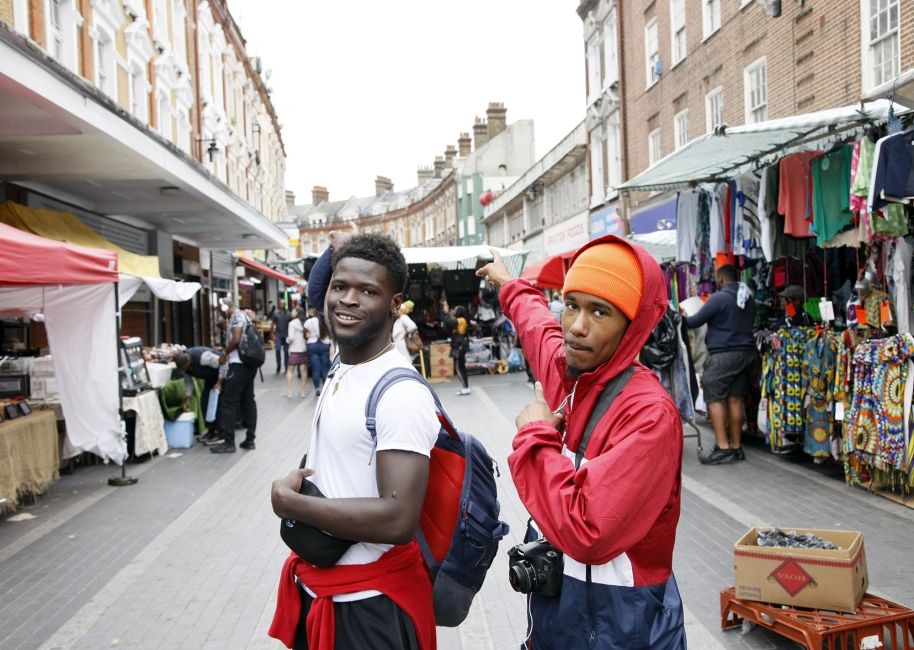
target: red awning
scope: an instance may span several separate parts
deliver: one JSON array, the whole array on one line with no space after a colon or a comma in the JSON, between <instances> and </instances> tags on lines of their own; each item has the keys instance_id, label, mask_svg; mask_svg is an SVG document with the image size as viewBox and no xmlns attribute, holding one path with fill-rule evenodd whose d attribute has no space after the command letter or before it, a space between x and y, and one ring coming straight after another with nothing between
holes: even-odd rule
<instances>
[{"instance_id":1,"label":"red awning","mask_svg":"<svg viewBox=\"0 0 914 650\"><path fill-rule=\"evenodd\" d=\"M95 284L118 281L117 253L108 250L84 247L49 239L0 223L0 286Z\"/></svg>"},{"instance_id":2,"label":"red awning","mask_svg":"<svg viewBox=\"0 0 914 650\"><path fill-rule=\"evenodd\" d=\"M246 266L263 274L274 278L289 285L296 285L299 283L299 279L285 274L266 265L240 256L239 261Z\"/></svg>"},{"instance_id":3,"label":"red awning","mask_svg":"<svg viewBox=\"0 0 914 650\"><path fill-rule=\"evenodd\" d=\"M525 267L521 273L520 277L526 279L539 288L561 289L564 284L565 273L576 251L572 251L553 256Z\"/></svg>"}]
</instances>

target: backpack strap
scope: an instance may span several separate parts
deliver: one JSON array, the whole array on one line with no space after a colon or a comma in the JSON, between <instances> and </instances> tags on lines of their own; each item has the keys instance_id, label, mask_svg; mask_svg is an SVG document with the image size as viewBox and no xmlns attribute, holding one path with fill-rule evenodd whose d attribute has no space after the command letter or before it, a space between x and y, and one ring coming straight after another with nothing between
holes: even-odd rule
<instances>
[{"instance_id":1,"label":"backpack strap","mask_svg":"<svg viewBox=\"0 0 914 650\"><path fill-rule=\"evenodd\" d=\"M392 368L385 373L374 386L366 402L365 410L366 426L372 437L374 443L376 439L376 415L379 402L384 393L393 385L402 381L418 381L427 387L433 398L436 406L436 413L441 425L448 433L451 438L458 438L458 432L444 410L439 398L428 382L412 368Z\"/></svg>"},{"instance_id":2,"label":"backpack strap","mask_svg":"<svg viewBox=\"0 0 914 650\"><path fill-rule=\"evenodd\" d=\"M591 412L575 456L575 470L579 469L582 460L589 440L596 425L628 382L633 374L633 366L629 366L619 374L609 381L602 389L595 405Z\"/></svg>"}]
</instances>

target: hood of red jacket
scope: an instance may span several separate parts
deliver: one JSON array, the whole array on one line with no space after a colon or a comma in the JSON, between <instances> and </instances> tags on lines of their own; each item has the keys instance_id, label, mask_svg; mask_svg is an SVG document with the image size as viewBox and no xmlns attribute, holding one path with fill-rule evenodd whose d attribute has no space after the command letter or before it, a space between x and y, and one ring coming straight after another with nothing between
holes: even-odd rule
<instances>
[{"instance_id":1,"label":"hood of red jacket","mask_svg":"<svg viewBox=\"0 0 914 650\"><path fill-rule=\"evenodd\" d=\"M668 304L667 291L663 274L658 264L644 248L627 240L614 235L608 235L592 241L577 251L572 261L572 266L582 251L593 246L616 241L634 250L642 269L643 287L640 305L611 359L597 368L583 375L581 380L604 384L629 366L635 361L649 336L667 309Z\"/></svg>"}]
</instances>

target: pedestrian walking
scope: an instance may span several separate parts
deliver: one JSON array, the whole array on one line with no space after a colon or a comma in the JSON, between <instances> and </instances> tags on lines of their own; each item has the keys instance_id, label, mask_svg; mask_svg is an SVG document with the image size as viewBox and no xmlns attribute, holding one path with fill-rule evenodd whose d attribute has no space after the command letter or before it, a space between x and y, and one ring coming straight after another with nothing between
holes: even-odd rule
<instances>
[{"instance_id":1,"label":"pedestrian walking","mask_svg":"<svg viewBox=\"0 0 914 650\"><path fill-rule=\"evenodd\" d=\"M299 374L301 385L299 396L304 398L307 379L307 367L308 349L304 324L303 312L302 308L295 308L292 313L292 317L289 324L287 341L289 348L289 357L286 369L287 398L293 398L293 385L295 371Z\"/></svg>"},{"instance_id":2,"label":"pedestrian walking","mask_svg":"<svg viewBox=\"0 0 914 650\"><path fill-rule=\"evenodd\" d=\"M464 396L472 394L468 384L468 375L466 365L466 357L469 346L469 322L468 313L465 307L461 305L455 308L452 320L451 350L450 354L453 359L456 373L463 387L457 391L457 395Z\"/></svg>"},{"instance_id":3,"label":"pedestrian walking","mask_svg":"<svg viewBox=\"0 0 914 650\"><path fill-rule=\"evenodd\" d=\"M695 328L708 324L706 340L708 355L701 378L703 394L716 440L715 447L709 455L699 457L702 463L712 465L746 459L741 444L742 430L745 417L744 400L752 389L752 377L757 355L753 334L756 305L748 287L738 280L737 268L732 265L723 265L716 270L716 281L719 288L694 315L684 317L686 327Z\"/></svg>"},{"instance_id":4,"label":"pedestrian walking","mask_svg":"<svg viewBox=\"0 0 914 650\"><path fill-rule=\"evenodd\" d=\"M331 339L330 333L324 318L319 317L317 310L313 307L309 310L310 316L304 325L307 339L307 347L312 380L315 391L315 396L320 396L325 381L329 372Z\"/></svg>"},{"instance_id":5,"label":"pedestrian walking","mask_svg":"<svg viewBox=\"0 0 914 650\"><path fill-rule=\"evenodd\" d=\"M273 321L274 333L274 343L276 363L276 374L280 373L284 365L288 370L289 356L290 352L288 340L289 331L288 330L292 315L286 309L286 301L280 300L278 306L269 317Z\"/></svg>"},{"instance_id":6,"label":"pedestrian walking","mask_svg":"<svg viewBox=\"0 0 914 650\"><path fill-rule=\"evenodd\" d=\"M513 280L500 255L476 273L501 287L500 298L503 311L514 323L536 376L535 399L516 418L517 431L508 463L521 500L532 517L527 544L508 551L546 559L564 557L554 568L564 573L560 580L523 581L523 564L514 588L528 594L529 637L536 650L591 648L598 650L680 650L686 647L683 607L671 567L680 506L683 435L679 413L653 372L637 361L637 355L668 305L661 269L645 250L611 235L592 241L576 253L565 279L562 323L557 323L542 293L525 280Z\"/></svg>"},{"instance_id":7,"label":"pedestrian walking","mask_svg":"<svg viewBox=\"0 0 914 650\"><path fill-rule=\"evenodd\" d=\"M239 445L245 450L254 450L257 420L257 408L254 392L254 383L258 368L245 364L240 357L238 347L245 329L251 322L250 318L243 310L238 309L233 299L224 297L221 302L228 318L227 337L228 341L219 363L228 363L228 370L224 378L217 411L217 419L224 437L222 442L210 448L212 453L232 453L236 452L235 439L235 427L239 410L246 431L245 440Z\"/></svg>"},{"instance_id":8,"label":"pedestrian walking","mask_svg":"<svg viewBox=\"0 0 914 650\"><path fill-rule=\"evenodd\" d=\"M292 552L283 566L275 615L269 633L290 648L377 648L431 650L437 645L430 578L415 536L426 488L430 453L440 428L431 393L418 382L398 382L378 400L376 440L368 432L362 406L383 374L392 368L412 368L391 343L391 330L405 291L407 265L397 245L385 235L356 235L335 250L326 302L327 318L340 350L340 363L319 399L306 466L272 483L271 501L275 515L315 529L333 541L352 540L332 566L320 567Z\"/></svg>"}]
</instances>

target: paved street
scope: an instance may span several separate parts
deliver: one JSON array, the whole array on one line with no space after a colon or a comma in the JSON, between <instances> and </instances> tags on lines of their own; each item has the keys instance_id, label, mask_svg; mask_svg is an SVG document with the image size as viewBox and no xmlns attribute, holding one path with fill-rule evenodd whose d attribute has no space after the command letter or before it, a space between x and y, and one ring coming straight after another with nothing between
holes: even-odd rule
<instances>
[{"instance_id":1,"label":"paved street","mask_svg":"<svg viewBox=\"0 0 914 650\"><path fill-rule=\"evenodd\" d=\"M109 488L106 480L120 470L112 466L83 467L63 477L38 504L19 510L35 517L23 522L0 521L0 646L4 648L281 648L265 634L273 612L277 576L286 552L269 505L270 482L296 465L305 447L315 397L288 399L269 359L264 383L256 389L260 418L256 451L226 456L213 455L200 445L127 468L140 482L133 487ZM721 632L719 628L718 591L732 583L732 544L750 525L773 524L802 527L859 529L865 533L872 592L914 606L909 540L914 511L858 489L845 487L837 466L815 466L804 461L771 455L760 447L747 449L747 462L708 468L697 463L694 437L686 440L683 506L677 541L675 568L687 610L689 640L692 649L797 647L763 630ZM454 382L437 385L444 405L460 427L480 437L501 465L500 491L504 517L513 528L466 623L457 629L439 629L439 647L446 649L500 649L518 647L525 634L524 600L509 588L503 551L521 539L526 515L512 487L505 460L510 448L514 416L531 395L522 373L504 376L471 376L472 396L456 397ZM705 427L702 442L712 445L711 433ZM651 490L651 476L643 476L644 490Z\"/></svg>"}]
</instances>

